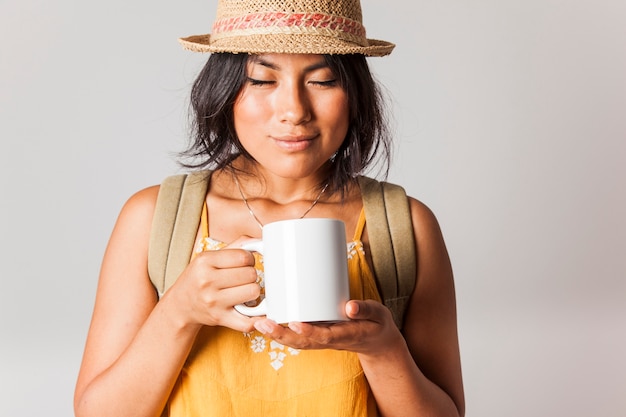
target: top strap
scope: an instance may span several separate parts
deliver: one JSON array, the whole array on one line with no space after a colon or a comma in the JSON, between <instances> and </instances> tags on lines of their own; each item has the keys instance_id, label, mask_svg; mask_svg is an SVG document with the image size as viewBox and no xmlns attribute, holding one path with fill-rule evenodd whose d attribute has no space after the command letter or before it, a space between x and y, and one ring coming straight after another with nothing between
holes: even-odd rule
<instances>
[{"instance_id":1,"label":"top strap","mask_svg":"<svg viewBox=\"0 0 626 417\"><path fill-rule=\"evenodd\" d=\"M361 240L363 231L366 223L366 220L364 208L362 208L359 214L359 215L353 237L353 241L357 241Z\"/></svg>"}]
</instances>

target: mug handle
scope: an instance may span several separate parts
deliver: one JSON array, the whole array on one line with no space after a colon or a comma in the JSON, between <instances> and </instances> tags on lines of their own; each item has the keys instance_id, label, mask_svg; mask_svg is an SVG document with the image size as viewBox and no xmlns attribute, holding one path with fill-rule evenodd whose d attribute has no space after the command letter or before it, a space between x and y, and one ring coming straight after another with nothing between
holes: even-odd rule
<instances>
[{"instance_id":1,"label":"mug handle","mask_svg":"<svg viewBox=\"0 0 626 417\"><path fill-rule=\"evenodd\" d=\"M241 314L251 317L260 316L266 315L267 313L266 301L264 298L257 306L251 307L247 306L244 304L239 304L234 306L234 309Z\"/></svg>"},{"instance_id":2,"label":"mug handle","mask_svg":"<svg viewBox=\"0 0 626 417\"><path fill-rule=\"evenodd\" d=\"M267 314L267 310L266 299L263 299L257 306L251 307L247 306L244 304L239 304L234 306L235 310L244 315L252 317L257 316L262 316ZM241 247L246 250L260 252L258 253L263 253L263 244L262 240L256 240L243 244Z\"/></svg>"}]
</instances>

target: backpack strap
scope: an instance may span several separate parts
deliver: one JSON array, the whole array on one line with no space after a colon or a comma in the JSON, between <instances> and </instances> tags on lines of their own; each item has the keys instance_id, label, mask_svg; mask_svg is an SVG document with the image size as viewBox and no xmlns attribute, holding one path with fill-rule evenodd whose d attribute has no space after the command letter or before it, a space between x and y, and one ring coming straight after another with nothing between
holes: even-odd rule
<instances>
[{"instance_id":1,"label":"backpack strap","mask_svg":"<svg viewBox=\"0 0 626 417\"><path fill-rule=\"evenodd\" d=\"M172 285L190 261L203 205L210 181L211 171L199 171L193 173L176 175L168 177L161 184L157 199L152 225L149 247L148 260L148 270L151 281L159 293L159 298Z\"/></svg>"},{"instance_id":2,"label":"backpack strap","mask_svg":"<svg viewBox=\"0 0 626 417\"><path fill-rule=\"evenodd\" d=\"M369 238L369 247L377 282L383 303L391 310L395 324L402 329L404 313L410 297L415 286L417 267L415 241L408 198L403 188L397 185L385 182L380 182L368 177L360 176L358 180L361 188Z\"/></svg>"}]
</instances>

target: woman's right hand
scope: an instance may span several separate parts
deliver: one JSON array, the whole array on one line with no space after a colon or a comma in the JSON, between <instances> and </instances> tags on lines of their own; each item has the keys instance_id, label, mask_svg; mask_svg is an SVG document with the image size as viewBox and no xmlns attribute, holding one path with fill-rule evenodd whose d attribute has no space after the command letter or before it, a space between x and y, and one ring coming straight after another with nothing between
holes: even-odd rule
<instances>
[{"instance_id":1,"label":"woman's right hand","mask_svg":"<svg viewBox=\"0 0 626 417\"><path fill-rule=\"evenodd\" d=\"M206 251L196 254L193 259L174 284L165 294L160 302L166 303L185 324L192 326L222 326L245 332L252 331L258 318L251 318L243 315L234 310L233 306L258 298L260 294L260 287L257 281L257 276L254 266L255 261L252 253L241 248L242 243L251 238L243 237L233 242L223 249L215 251Z\"/></svg>"}]
</instances>

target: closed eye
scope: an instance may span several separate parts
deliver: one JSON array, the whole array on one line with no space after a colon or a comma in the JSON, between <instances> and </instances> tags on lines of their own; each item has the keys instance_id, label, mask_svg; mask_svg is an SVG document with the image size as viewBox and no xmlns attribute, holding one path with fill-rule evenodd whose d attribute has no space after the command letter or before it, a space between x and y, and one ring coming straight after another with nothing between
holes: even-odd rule
<instances>
[{"instance_id":1,"label":"closed eye","mask_svg":"<svg viewBox=\"0 0 626 417\"><path fill-rule=\"evenodd\" d=\"M262 80L256 79L249 77L247 77L247 80L251 85L256 86L261 86L270 85L275 83L274 81Z\"/></svg>"},{"instance_id":2,"label":"closed eye","mask_svg":"<svg viewBox=\"0 0 626 417\"><path fill-rule=\"evenodd\" d=\"M320 81L310 81L310 83L318 86L325 87L332 87L337 86L338 83L336 79L330 79L332 80Z\"/></svg>"}]
</instances>

